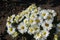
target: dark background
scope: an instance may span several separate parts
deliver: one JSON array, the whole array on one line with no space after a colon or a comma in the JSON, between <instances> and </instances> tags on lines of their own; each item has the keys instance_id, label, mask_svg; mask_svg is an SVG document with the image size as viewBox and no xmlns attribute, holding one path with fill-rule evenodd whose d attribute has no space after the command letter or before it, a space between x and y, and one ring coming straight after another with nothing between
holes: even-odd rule
<instances>
[{"instance_id":1,"label":"dark background","mask_svg":"<svg viewBox=\"0 0 60 40\"><path fill-rule=\"evenodd\" d=\"M17 39L21 40L21 37L16 37L18 38L12 39L12 37L8 34L6 32L6 21L7 17L13 14L18 14L18 12L20 12L25 9L30 5L33 3L37 4L36 5L46 9L54 9L57 13L57 21L60 21L60 0L0 0L0 40L19 40ZM54 34L50 35L52 36L48 36L51 37L47 39L49 40L53 40L53 38ZM54 29L54 31L55 31L55 30Z\"/></svg>"}]
</instances>

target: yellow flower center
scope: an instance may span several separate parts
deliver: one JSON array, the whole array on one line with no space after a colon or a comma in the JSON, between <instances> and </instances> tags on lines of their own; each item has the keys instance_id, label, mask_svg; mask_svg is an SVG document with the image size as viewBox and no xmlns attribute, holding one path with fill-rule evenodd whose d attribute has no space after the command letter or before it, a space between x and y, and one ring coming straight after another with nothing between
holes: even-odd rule
<instances>
[{"instance_id":1,"label":"yellow flower center","mask_svg":"<svg viewBox=\"0 0 60 40\"><path fill-rule=\"evenodd\" d=\"M32 7L31 5L29 8L29 11L31 11Z\"/></svg>"},{"instance_id":2,"label":"yellow flower center","mask_svg":"<svg viewBox=\"0 0 60 40\"><path fill-rule=\"evenodd\" d=\"M48 20L52 18L50 17L49 15L47 18Z\"/></svg>"},{"instance_id":3,"label":"yellow flower center","mask_svg":"<svg viewBox=\"0 0 60 40\"><path fill-rule=\"evenodd\" d=\"M38 11L39 10L35 9L34 12L37 13Z\"/></svg>"},{"instance_id":4,"label":"yellow flower center","mask_svg":"<svg viewBox=\"0 0 60 40\"><path fill-rule=\"evenodd\" d=\"M21 26L21 29L24 29L24 26Z\"/></svg>"},{"instance_id":5,"label":"yellow flower center","mask_svg":"<svg viewBox=\"0 0 60 40\"><path fill-rule=\"evenodd\" d=\"M25 12L25 14L28 14L28 12Z\"/></svg>"},{"instance_id":6,"label":"yellow flower center","mask_svg":"<svg viewBox=\"0 0 60 40\"><path fill-rule=\"evenodd\" d=\"M33 23L34 20L30 19L30 23Z\"/></svg>"},{"instance_id":7,"label":"yellow flower center","mask_svg":"<svg viewBox=\"0 0 60 40\"><path fill-rule=\"evenodd\" d=\"M43 35L46 35L46 32L44 32Z\"/></svg>"},{"instance_id":8,"label":"yellow flower center","mask_svg":"<svg viewBox=\"0 0 60 40\"><path fill-rule=\"evenodd\" d=\"M37 30L39 28L36 27L33 29Z\"/></svg>"},{"instance_id":9,"label":"yellow flower center","mask_svg":"<svg viewBox=\"0 0 60 40\"><path fill-rule=\"evenodd\" d=\"M38 38L41 38L42 37L40 33L38 33L36 34Z\"/></svg>"},{"instance_id":10,"label":"yellow flower center","mask_svg":"<svg viewBox=\"0 0 60 40\"><path fill-rule=\"evenodd\" d=\"M12 17L13 16L10 16L10 21Z\"/></svg>"},{"instance_id":11,"label":"yellow flower center","mask_svg":"<svg viewBox=\"0 0 60 40\"><path fill-rule=\"evenodd\" d=\"M33 29L31 27L30 32L33 32Z\"/></svg>"},{"instance_id":12,"label":"yellow flower center","mask_svg":"<svg viewBox=\"0 0 60 40\"><path fill-rule=\"evenodd\" d=\"M28 23L28 20L24 20L24 23Z\"/></svg>"},{"instance_id":13,"label":"yellow flower center","mask_svg":"<svg viewBox=\"0 0 60 40\"><path fill-rule=\"evenodd\" d=\"M36 16L32 15L32 19L33 18Z\"/></svg>"},{"instance_id":14,"label":"yellow flower center","mask_svg":"<svg viewBox=\"0 0 60 40\"><path fill-rule=\"evenodd\" d=\"M41 21L38 19L34 20L38 23Z\"/></svg>"},{"instance_id":15,"label":"yellow flower center","mask_svg":"<svg viewBox=\"0 0 60 40\"><path fill-rule=\"evenodd\" d=\"M47 14L43 13L42 16L45 16Z\"/></svg>"},{"instance_id":16,"label":"yellow flower center","mask_svg":"<svg viewBox=\"0 0 60 40\"><path fill-rule=\"evenodd\" d=\"M14 18L18 20L19 18L19 16L17 16Z\"/></svg>"},{"instance_id":17,"label":"yellow flower center","mask_svg":"<svg viewBox=\"0 0 60 40\"><path fill-rule=\"evenodd\" d=\"M8 29L11 31L14 29L10 28Z\"/></svg>"},{"instance_id":18,"label":"yellow flower center","mask_svg":"<svg viewBox=\"0 0 60 40\"><path fill-rule=\"evenodd\" d=\"M10 25L10 22L8 22L8 25Z\"/></svg>"},{"instance_id":19,"label":"yellow flower center","mask_svg":"<svg viewBox=\"0 0 60 40\"><path fill-rule=\"evenodd\" d=\"M46 23L45 22L45 26L48 27L50 25Z\"/></svg>"}]
</instances>

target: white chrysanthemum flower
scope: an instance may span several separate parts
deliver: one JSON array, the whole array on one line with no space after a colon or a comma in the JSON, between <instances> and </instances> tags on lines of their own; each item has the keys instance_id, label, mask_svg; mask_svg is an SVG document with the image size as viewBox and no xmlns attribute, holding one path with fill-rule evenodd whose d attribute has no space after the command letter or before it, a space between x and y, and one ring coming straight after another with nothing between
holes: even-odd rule
<instances>
[{"instance_id":1,"label":"white chrysanthemum flower","mask_svg":"<svg viewBox=\"0 0 60 40\"><path fill-rule=\"evenodd\" d=\"M35 33L35 29L33 27L29 27L28 32L30 35L34 34Z\"/></svg>"},{"instance_id":2,"label":"white chrysanthemum flower","mask_svg":"<svg viewBox=\"0 0 60 40\"><path fill-rule=\"evenodd\" d=\"M7 30L7 32L11 35L15 32L15 28L9 27Z\"/></svg>"},{"instance_id":3,"label":"white chrysanthemum flower","mask_svg":"<svg viewBox=\"0 0 60 40\"><path fill-rule=\"evenodd\" d=\"M37 8L35 4L33 4L26 9L30 11L31 11Z\"/></svg>"},{"instance_id":4,"label":"white chrysanthemum flower","mask_svg":"<svg viewBox=\"0 0 60 40\"><path fill-rule=\"evenodd\" d=\"M54 18L57 14L54 10L48 9L48 11Z\"/></svg>"},{"instance_id":5,"label":"white chrysanthemum flower","mask_svg":"<svg viewBox=\"0 0 60 40\"><path fill-rule=\"evenodd\" d=\"M40 16L44 19L46 19L49 13L48 11L44 9L45 10L41 10L40 12Z\"/></svg>"},{"instance_id":6,"label":"white chrysanthemum flower","mask_svg":"<svg viewBox=\"0 0 60 40\"><path fill-rule=\"evenodd\" d=\"M42 28L48 30L52 29L53 25L52 23L47 23L49 22L44 21L41 26L44 27Z\"/></svg>"},{"instance_id":7,"label":"white chrysanthemum flower","mask_svg":"<svg viewBox=\"0 0 60 40\"><path fill-rule=\"evenodd\" d=\"M8 17L7 21L9 21L15 17L15 14L13 15L9 17Z\"/></svg>"},{"instance_id":8,"label":"white chrysanthemum flower","mask_svg":"<svg viewBox=\"0 0 60 40\"><path fill-rule=\"evenodd\" d=\"M47 19L45 20L46 22L51 23L53 22L54 18L53 18L49 20Z\"/></svg>"},{"instance_id":9,"label":"white chrysanthemum flower","mask_svg":"<svg viewBox=\"0 0 60 40\"><path fill-rule=\"evenodd\" d=\"M20 16L18 21L21 21L24 17L25 16Z\"/></svg>"},{"instance_id":10,"label":"white chrysanthemum flower","mask_svg":"<svg viewBox=\"0 0 60 40\"><path fill-rule=\"evenodd\" d=\"M27 10L25 10L24 14L26 15L23 15L27 18L29 18L31 13Z\"/></svg>"},{"instance_id":11,"label":"white chrysanthemum flower","mask_svg":"<svg viewBox=\"0 0 60 40\"><path fill-rule=\"evenodd\" d=\"M49 32L47 30L43 30L40 32L42 32L42 36L45 40L49 35Z\"/></svg>"},{"instance_id":12,"label":"white chrysanthemum flower","mask_svg":"<svg viewBox=\"0 0 60 40\"><path fill-rule=\"evenodd\" d=\"M22 16L26 16L24 17L29 18L30 14L31 14L29 10L25 9L27 10L24 10L18 15Z\"/></svg>"},{"instance_id":13,"label":"white chrysanthemum flower","mask_svg":"<svg viewBox=\"0 0 60 40\"><path fill-rule=\"evenodd\" d=\"M49 23L52 23L54 19L52 16L53 15L48 15L45 21Z\"/></svg>"},{"instance_id":14,"label":"white chrysanthemum flower","mask_svg":"<svg viewBox=\"0 0 60 40\"><path fill-rule=\"evenodd\" d=\"M23 34L27 32L28 27L25 27L27 26L23 23L20 23L17 28L19 32Z\"/></svg>"},{"instance_id":15,"label":"white chrysanthemum flower","mask_svg":"<svg viewBox=\"0 0 60 40\"><path fill-rule=\"evenodd\" d=\"M26 19L25 18L23 22L25 23L23 24L29 24L29 19L27 18Z\"/></svg>"},{"instance_id":16,"label":"white chrysanthemum flower","mask_svg":"<svg viewBox=\"0 0 60 40\"><path fill-rule=\"evenodd\" d=\"M41 40L42 39L42 35L41 32L39 32L35 34L34 37L36 40Z\"/></svg>"},{"instance_id":17,"label":"white chrysanthemum flower","mask_svg":"<svg viewBox=\"0 0 60 40\"><path fill-rule=\"evenodd\" d=\"M14 38L18 36L18 32L14 32L12 35L13 39Z\"/></svg>"},{"instance_id":18,"label":"white chrysanthemum flower","mask_svg":"<svg viewBox=\"0 0 60 40\"><path fill-rule=\"evenodd\" d=\"M57 26L57 31L60 32L60 23L58 23Z\"/></svg>"},{"instance_id":19,"label":"white chrysanthemum flower","mask_svg":"<svg viewBox=\"0 0 60 40\"><path fill-rule=\"evenodd\" d=\"M38 14L38 9L37 8L35 9L30 13L34 14L32 13L37 14Z\"/></svg>"},{"instance_id":20,"label":"white chrysanthemum flower","mask_svg":"<svg viewBox=\"0 0 60 40\"><path fill-rule=\"evenodd\" d=\"M29 27L30 26L29 19L27 18L25 19L23 20L25 21L23 21L26 26Z\"/></svg>"},{"instance_id":21,"label":"white chrysanthemum flower","mask_svg":"<svg viewBox=\"0 0 60 40\"><path fill-rule=\"evenodd\" d=\"M17 15L14 20L14 21L18 23L20 21L25 17L23 16Z\"/></svg>"},{"instance_id":22,"label":"white chrysanthemum flower","mask_svg":"<svg viewBox=\"0 0 60 40\"><path fill-rule=\"evenodd\" d=\"M36 19L37 17L37 15L33 13L32 15L31 13L30 19Z\"/></svg>"},{"instance_id":23,"label":"white chrysanthemum flower","mask_svg":"<svg viewBox=\"0 0 60 40\"><path fill-rule=\"evenodd\" d=\"M27 10L25 10L20 13L24 15L21 15L27 17L25 18L29 18L29 17L31 13L30 11L26 9Z\"/></svg>"},{"instance_id":24,"label":"white chrysanthemum flower","mask_svg":"<svg viewBox=\"0 0 60 40\"><path fill-rule=\"evenodd\" d=\"M7 28L12 27L11 23L9 22L6 23Z\"/></svg>"},{"instance_id":25,"label":"white chrysanthemum flower","mask_svg":"<svg viewBox=\"0 0 60 40\"><path fill-rule=\"evenodd\" d=\"M36 40L44 40L49 36L49 32L46 30L42 30L42 31L35 34L34 37Z\"/></svg>"},{"instance_id":26,"label":"white chrysanthemum flower","mask_svg":"<svg viewBox=\"0 0 60 40\"><path fill-rule=\"evenodd\" d=\"M36 24L41 25L41 24L43 21L44 20L40 17L37 17L35 20Z\"/></svg>"},{"instance_id":27,"label":"white chrysanthemum flower","mask_svg":"<svg viewBox=\"0 0 60 40\"><path fill-rule=\"evenodd\" d=\"M36 24L35 20L33 19L29 19L29 22L31 25Z\"/></svg>"},{"instance_id":28,"label":"white chrysanthemum flower","mask_svg":"<svg viewBox=\"0 0 60 40\"><path fill-rule=\"evenodd\" d=\"M24 16L25 14L25 10L23 10L23 11L18 13L19 16Z\"/></svg>"},{"instance_id":29,"label":"white chrysanthemum flower","mask_svg":"<svg viewBox=\"0 0 60 40\"><path fill-rule=\"evenodd\" d=\"M13 16L8 17L7 21L10 21L12 24L14 22L13 19L15 16L16 15L11 15Z\"/></svg>"},{"instance_id":30,"label":"white chrysanthemum flower","mask_svg":"<svg viewBox=\"0 0 60 40\"><path fill-rule=\"evenodd\" d=\"M14 22L13 19L15 16L16 15L13 15L9 18L11 18L10 22L13 23Z\"/></svg>"},{"instance_id":31,"label":"white chrysanthemum flower","mask_svg":"<svg viewBox=\"0 0 60 40\"><path fill-rule=\"evenodd\" d=\"M40 31L40 27L37 25L35 24L30 26L33 28L34 28L35 32L36 33Z\"/></svg>"},{"instance_id":32,"label":"white chrysanthemum flower","mask_svg":"<svg viewBox=\"0 0 60 40\"><path fill-rule=\"evenodd\" d=\"M16 22L18 22L19 16L20 15L17 15L14 20Z\"/></svg>"}]
</instances>

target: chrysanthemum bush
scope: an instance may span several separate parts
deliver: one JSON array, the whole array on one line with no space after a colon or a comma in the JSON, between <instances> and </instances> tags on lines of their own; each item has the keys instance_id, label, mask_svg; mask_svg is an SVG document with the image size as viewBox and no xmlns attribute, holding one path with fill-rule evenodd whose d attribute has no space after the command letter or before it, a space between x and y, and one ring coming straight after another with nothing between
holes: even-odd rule
<instances>
[{"instance_id":1,"label":"chrysanthemum bush","mask_svg":"<svg viewBox=\"0 0 60 40\"><path fill-rule=\"evenodd\" d=\"M47 39L48 36L49 36L50 33L49 31L55 26L53 25L53 20L54 20L54 18L56 16L56 12L54 10L51 10L51 9L43 9L41 7L37 7L35 4L30 5L29 7L16 15L14 14L9 17L8 16L7 23L6 23L6 26L7 26L7 33L10 35L14 38L18 36L20 32L23 35L24 33L28 33L29 35L33 35L33 38L35 38L35 40L44 40ZM18 30L16 31L16 30ZM17 32L17 31L19 31Z\"/></svg>"}]
</instances>

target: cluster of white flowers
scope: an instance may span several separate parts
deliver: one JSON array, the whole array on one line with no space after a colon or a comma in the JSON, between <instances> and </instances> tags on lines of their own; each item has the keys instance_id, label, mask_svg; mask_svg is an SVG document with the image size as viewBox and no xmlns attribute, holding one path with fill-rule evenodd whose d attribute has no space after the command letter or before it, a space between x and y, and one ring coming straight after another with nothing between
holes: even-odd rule
<instances>
[{"instance_id":1,"label":"cluster of white flowers","mask_svg":"<svg viewBox=\"0 0 60 40\"><path fill-rule=\"evenodd\" d=\"M55 15L56 17L56 12L54 10L48 9L43 9L39 7L38 7L34 4L33 4L30 6L25 10L19 13L17 14L19 15L13 15L9 17L8 17L6 25L7 27L7 32L14 37L16 37L18 35L18 31L17 33L16 29L22 34L27 33L31 35L33 34L35 39L38 40L45 40L49 35L49 30L51 30L53 26L52 22L53 22ZM15 25L18 25L14 27L13 24L16 23Z\"/></svg>"}]
</instances>

